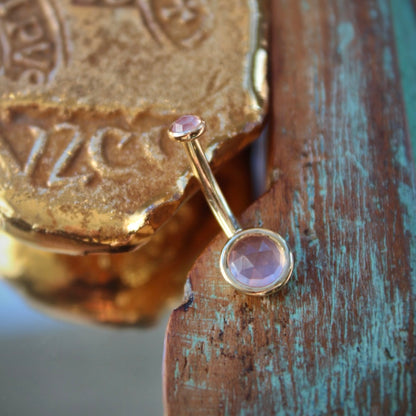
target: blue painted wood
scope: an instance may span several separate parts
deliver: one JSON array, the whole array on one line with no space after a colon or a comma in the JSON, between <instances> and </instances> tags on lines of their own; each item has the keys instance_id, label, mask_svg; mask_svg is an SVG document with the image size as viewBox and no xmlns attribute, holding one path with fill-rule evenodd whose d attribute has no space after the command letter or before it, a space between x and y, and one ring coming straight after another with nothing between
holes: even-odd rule
<instances>
[{"instance_id":1,"label":"blue painted wood","mask_svg":"<svg viewBox=\"0 0 416 416\"><path fill-rule=\"evenodd\" d=\"M412 0L391 0L392 19L393 19L397 53L402 83L403 95L407 117L410 136L412 144L414 161L416 162L416 45L416 16L415 3L412 3Z\"/></svg>"},{"instance_id":2,"label":"blue painted wood","mask_svg":"<svg viewBox=\"0 0 416 416\"><path fill-rule=\"evenodd\" d=\"M415 179L402 99L389 0L275 0L272 4L272 148L270 158L270 191L247 210L241 221L246 225L263 225L279 232L287 238L295 253L295 277L282 292L267 298L251 298L237 293L221 279L217 260L226 237L219 235L197 261L189 276L186 303L171 314L165 341L164 379L165 405L167 415L361 415L411 415L416 413L415 369L416 221Z\"/></svg>"}]
</instances>

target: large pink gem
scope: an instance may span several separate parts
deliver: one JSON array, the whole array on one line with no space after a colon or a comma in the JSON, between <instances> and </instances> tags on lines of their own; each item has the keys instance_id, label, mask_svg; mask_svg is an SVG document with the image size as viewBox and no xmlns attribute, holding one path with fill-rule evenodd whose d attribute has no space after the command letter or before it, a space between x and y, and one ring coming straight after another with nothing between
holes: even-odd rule
<instances>
[{"instance_id":1,"label":"large pink gem","mask_svg":"<svg viewBox=\"0 0 416 416\"><path fill-rule=\"evenodd\" d=\"M170 128L171 132L175 133L179 133L188 134L197 130L201 127L202 122L200 118L196 116L192 115L186 115L182 116L173 123Z\"/></svg>"},{"instance_id":2,"label":"large pink gem","mask_svg":"<svg viewBox=\"0 0 416 416\"><path fill-rule=\"evenodd\" d=\"M264 287L276 282L281 279L281 275L283 267L282 261L284 256L280 251L275 242L266 236L259 236L249 236L239 239L232 247L228 255L228 265L233 275L237 281L245 285L255 288Z\"/></svg>"}]
</instances>

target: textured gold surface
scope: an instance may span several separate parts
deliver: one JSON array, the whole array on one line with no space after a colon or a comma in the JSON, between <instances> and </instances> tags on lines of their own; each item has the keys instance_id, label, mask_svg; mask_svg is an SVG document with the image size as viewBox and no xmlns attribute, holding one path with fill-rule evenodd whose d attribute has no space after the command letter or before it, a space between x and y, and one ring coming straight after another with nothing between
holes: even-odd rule
<instances>
[{"instance_id":1,"label":"textured gold surface","mask_svg":"<svg viewBox=\"0 0 416 416\"><path fill-rule=\"evenodd\" d=\"M0 36L2 51L0 83L0 206L4 230L16 236L55 251L75 253L123 250L142 243L173 214L183 197L191 173L182 148L168 139L165 128L181 113L199 113L208 123L210 135L202 141L210 159L218 165L257 134L264 117L266 90L265 24L261 0L212 0L0 0Z\"/></svg>"},{"instance_id":2,"label":"textured gold surface","mask_svg":"<svg viewBox=\"0 0 416 416\"><path fill-rule=\"evenodd\" d=\"M200 192L180 208L170 221L156 233L148 244L133 252L117 254L100 254L84 256L74 256L48 252L31 247L4 233L0 233L0 275L4 277L30 300L47 312L69 319L118 325L148 325L154 323L163 312L179 305L182 300L186 275L194 260L220 229ZM224 190L234 211L239 213L249 205L251 192L248 168L248 153L244 152L222 167L218 178L221 186Z\"/></svg>"}]
</instances>

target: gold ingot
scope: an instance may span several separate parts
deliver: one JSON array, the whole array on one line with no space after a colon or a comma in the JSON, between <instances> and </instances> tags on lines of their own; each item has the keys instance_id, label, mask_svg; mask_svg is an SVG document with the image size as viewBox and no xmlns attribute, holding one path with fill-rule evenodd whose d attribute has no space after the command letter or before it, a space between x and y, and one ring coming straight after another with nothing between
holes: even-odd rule
<instances>
[{"instance_id":1,"label":"gold ingot","mask_svg":"<svg viewBox=\"0 0 416 416\"><path fill-rule=\"evenodd\" d=\"M172 216L186 195L192 193L187 188L191 173L182 150L168 139L166 129L173 120L183 113L198 113L207 121L211 134L202 142L210 160L217 166L257 136L265 115L267 91L265 78L267 62L264 8L263 0L191 1L159 0L0 0L0 36L2 56L0 82L0 207L3 229L12 235L56 252L75 254L91 252L121 252L142 244Z\"/></svg>"}]
</instances>

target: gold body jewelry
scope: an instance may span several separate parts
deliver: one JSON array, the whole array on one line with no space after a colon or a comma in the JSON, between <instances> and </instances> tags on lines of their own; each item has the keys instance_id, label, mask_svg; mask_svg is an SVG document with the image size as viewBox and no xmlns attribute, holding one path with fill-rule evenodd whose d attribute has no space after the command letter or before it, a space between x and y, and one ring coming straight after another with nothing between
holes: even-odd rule
<instances>
[{"instance_id":1,"label":"gold body jewelry","mask_svg":"<svg viewBox=\"0 0 416 416\"><path fill-rule=\"evenodd\" d=\"M201 183L202 190L213 213L228 238L227 242L222 251L220 259L220 268L225 280L241 292L251 295L266 295L279 289L287 283L291 276L293 269L293 256L284 239L278 234L272 231L261 228L254 228L242 230L238 222L232 213L213 175L198 139L205 132L206 124L204 120L195 115L184 115L175 121L170 127L168 133L171 138L184 144L195 175Z\"/></svg>"}]
</instances>

